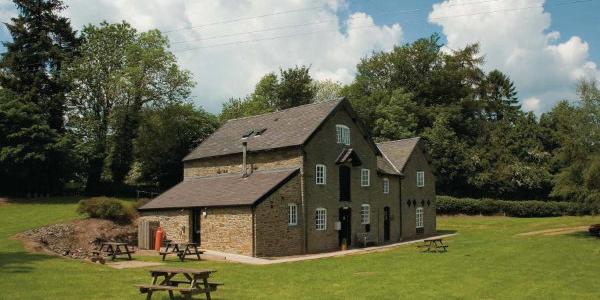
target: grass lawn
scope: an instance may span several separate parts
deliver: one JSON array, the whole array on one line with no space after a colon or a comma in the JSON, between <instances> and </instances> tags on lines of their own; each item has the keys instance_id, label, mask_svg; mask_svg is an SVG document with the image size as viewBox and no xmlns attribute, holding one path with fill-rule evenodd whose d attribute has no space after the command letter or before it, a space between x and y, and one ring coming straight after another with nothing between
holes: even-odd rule
<instances>
[{"instance_id":1,"label":"grass lawn","mask_svg":"<svg viewBox=\"0 0 600 300\"><path fill-rule=\"evenodd\" d=\"M213 299L295 299L300 298L323 299L358 299L440 298L449 299L480 298L495 299L600 299L599 285L600 273L600 240L578 233L550 236L539 235L514 236L519 233L548 229L600 223L600 217L572 217L523 219L500 217L438 217L438 230L456 230L459 234L449 240L449 252L440 254L420 253L413 244L385 252L267 266L255 266L207 261L178 263L172 256L172 265L216 269L215 280L226 284L213 294ZM9 239L13 234L32 228L76 218L76 201L71 199L55 199L39 204L14 204L0 205L0 299L144 299L133 285L140 283L149 283L150 277L144 269L117 270L102 265L25 252L19 242ZM166 293L158 293L152 299L168 299ZM158 257L151 257L144 260L158 260Z\"/></svg>"}]
</instances>

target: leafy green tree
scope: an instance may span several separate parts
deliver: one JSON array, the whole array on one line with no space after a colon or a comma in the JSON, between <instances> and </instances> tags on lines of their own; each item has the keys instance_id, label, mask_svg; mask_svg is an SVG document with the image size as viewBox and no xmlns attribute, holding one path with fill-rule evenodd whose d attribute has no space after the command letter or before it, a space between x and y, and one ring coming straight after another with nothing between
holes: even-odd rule
<instances>
[{"instance_id":1,"label":"leafy green tree","mask_svg":"<svg viewBox=\"0 0 600 300\"><path fill-rule=\"evenodd\" d=\"M343 87L342 83L336 81L328 80L313 80L311 85L314 92L314 96L312 102L322 102L340 98Z\"/></svg>"},{"instance_id":2,"label":"leafy green tree","mask_svg":"<svg viewBox=\"0 0 600 300\"><path fill-rule=\"evenodd\" d=\"M81 48L81 56L70 62L67 73L77 85L70 95L71 113L74 128L88 153L90 170L87 177L89 192L102 178L102 174L110 174L104 179L111 179L116 184L122 183L129 172L134 159L133 142L137 135L141 119L141 112L144 107L160 107L173 103L181 103L188 97L193 84L190 73L179 68L174 55L168 51L168 40L157 30L139 33L127 23L113 24L103 23L99 26L87 25L82 32L83 44Z\"/></svg>"},{"instance_id":3,"label":"leafy green tree","mask_svg":"<svg viewBox=\"0 0 600 300\"><path fill-rule=\"evenodd\" d=\"M64 172L69 164L70 147L64 145L70 141L65 132L64 121L65 93L69 90L70 84L62 75L61 71L64 61L76 54L79 42L67 18L60 16L65 7L60 0L14 0L19 15L6 24L12 40L3 43L6 49L0 59L0 85L11 94L3 94L2 114L8 118L3 120L5 125L1 139L7 141L0 144L0 151L4 153L3 167L12 170L18 170L19 178L36 183L27 185L20 184L11 186L14 193L55 193L61 189L69 174ZM0 177L0 181L14 182L10 172L5 179ZM23 114L27 114L27 118L23 118Z\"/></svg>"},{"instance_id":4,"label":"leafy green tree","mask_svg":"<svg viewBox=\"0 0 600 300\"><path fill-rule=\"evenodd\" d=\"M139 163L140 181L158 186L162 189L166 189L183 180L183 168L182 159L203 139L212 133L218 126L217 118L201 109L196 109L190 104L170 104L163 108L148 108L143 110L139 132L135 142L135 159Z\"/></svg>"},{"instance_id":5,"label":"leafy green tree","mask_svg":"<svg viewBox=\"0 0 600 300\"><path fill-rule=\"evenodd\" d=\"M244 98L231 98L223 104L222 111L219 117L222 122L232 119L271 112L309 103L311 102L315 94L312 80L310 76L308 67L303 66L284 70L280 70L279 78L275 73L268 73L256 84L254 92Z\"/></svg>"},{"instance_id":6,"label":"leafy green tree","mask_svg":"<svg viewBox=\"0 0 600 300\"><path fill-rule=\"evenodd\" d=\"M418 109L416 102L413 98L412 94L404 92L402 89L396 89L392 94L387 101L380 102L376 108L375 113L377 118L374 124L374 134L380 139L396 140L398 139L414 137L416 135L417 123L416 113Z\"/></svg>"}]
</instances>

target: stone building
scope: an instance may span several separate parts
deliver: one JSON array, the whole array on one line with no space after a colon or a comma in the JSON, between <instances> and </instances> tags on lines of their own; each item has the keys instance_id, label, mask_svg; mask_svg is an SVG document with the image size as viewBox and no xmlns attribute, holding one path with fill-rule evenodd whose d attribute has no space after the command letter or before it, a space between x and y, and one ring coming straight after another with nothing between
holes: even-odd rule
<instances>
[{"instance_id":1,"label":"stone building","mask_svg":"<svg viewBox=\"0 0 600 300\"><path fill-rule=\"evenodd\" d=\"M351 247L366 243L385 244L431 235L436 232L435 193L435 179L419 138L414 138L375 144L346 99L305 105L262 115L231 120L226 123L184 158L184 180L180 183L140 208L143 220L158 221L169 239L179 242L193 241L200 243L200 248L259 257L284 256L338 250L343 243Z\"/></svg>"}]
</instances>

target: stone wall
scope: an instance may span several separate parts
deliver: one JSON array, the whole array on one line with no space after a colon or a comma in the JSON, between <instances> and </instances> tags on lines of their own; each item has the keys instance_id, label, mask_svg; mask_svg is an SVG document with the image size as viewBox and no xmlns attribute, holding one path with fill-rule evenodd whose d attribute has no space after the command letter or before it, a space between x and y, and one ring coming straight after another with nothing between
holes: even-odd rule
<instances>
[{"instance_id":1,"label":"stone wall","mask_svg":"<svg viewBox=\"0 0 600 300\"><path fill-rule=\"evenodd\" d=\"M196 160L184 162L184 178L198 176L209 176L226 173L241 173L242 169L242 154L237 154ZM256 153L249 153L247 158L248 170L262 170L277 169L297 167L301 167L301 153L299 149L292 148L267 151L263 151Z\"/></svg>"},{"instance_id":2,"label":"stone wall","mask_svg":"<svg viewBox=\"0 0 600 300\"><path fill-rule=\"evenodd\" d=\"M206 209L207 215L200 217L201 243L201 248L231 253L252 256L253 229L252 210L250 206L244 206L242 207L210 207Z\"/></svg>"},{"instance_id":3,"label":"stone wall","mask_svg":"<svg viewBox=\"0 0 600 300\"><path fill-rule=\"evenodd\" d=\"M165 232L166 238L172 240L177 243L184 243L189 241L190 231L190 210L180 209L173 209L171 210L141 211L140 220L157 221Z\"/></svg>"},{"instance_id":4,"label":"stone wall","mask_svg":"<svg viewBox=\"0 0 600 300\"><path fill-rule=\"evenodd\" d=\"M300 176L298 174L275 192L255 207L255 256L260 257L267 257L297 255L303 253L303 232L304 221L302 217L302 205L300 187ZM296 204L297 207L298 219L297 225L288 225L288 214L289 204Z\"/></svg>"},{"instance_id":5,"label":"stone wall","mask_svg":"<svg viewBox=\"0 0 600 300\"><path fill-rule=\"evenodd\" d=\"M407 163L403 171L404 176L402 180L401 190L402 216L403 214L402 231L402 240L414 239L419 236L416 231L416 208L422 206L424 210L423 231L423 235L431 235L436 233L436 215L435 192L435 177L420 146L417 146ZM425 171L425 187L417 187L416 180L416 175L417 171ZM407 201L411 201L409 206Z\"/></svg>"},{"instance_id":6,"label":"stone wall","mask_svg":"<svg viewBox=\"0 0 600 300\"><path fill-rule=\"evenodd\" d=\"M368 144L368 137L363 134L346 110L340 107L338 111L324 123L305 147L306 156L304 164L304 189L307 208L307 223L308 252L313 253L339 249L339 235L334 225L339 219L339 210L343 207L351 208L351 242L354 246L359 244L356 238L357 233L366 231L366 226L361 224L360 211L362 204L369 204L371 209L370 234L377 238L378 243L384 243L383 220L383 211L385 206L390 207L392 217L391 225L390 242L395 242L399 240L400 219L399 214L399 195L397 191L398 183L394 183L390 176L390 194L383 194L383 177L377 174L377 160L375 150ZM336 143L336 124L342 124L350 127L351 141L351 147L360 158L362 165L356 166L346 163L351 169L351 202L339 202L339 165L335 163L338 156L346 146ZM327 230L315 230L315 217L316 209L321 207L327 209ZM315 164L326 164L326 185L317 185L315 182ZM370 169L370 186L361 188L360 179L360 173L363 168Z\"/></svg>"}]
</instances>

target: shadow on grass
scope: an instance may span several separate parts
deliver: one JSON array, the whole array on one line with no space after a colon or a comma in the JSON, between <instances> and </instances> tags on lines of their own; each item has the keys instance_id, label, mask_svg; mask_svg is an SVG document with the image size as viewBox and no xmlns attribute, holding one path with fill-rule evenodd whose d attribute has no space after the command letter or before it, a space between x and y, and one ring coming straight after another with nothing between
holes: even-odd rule
<instances>
[{"instance_id":1,"label":"shadow on grass","mask_svg":"<svg viewBox=\"0 0 600 300\"><path fill-rule=\"evenodd\" d=\"M0 254L0 268L3 272L12 273L26 273L34 271L34 268L30 265L33 263L46 260L53 259L53 257L46 255L37 254L33 254L25 252L4 252Z\"/></svg>"},{"instance_id":2,"label":"shadow on grass","mask_svg":"<svg viewBox=\"0 0 600 300\"><path fill-rule=\"evenodd\" d=\"M453 234L459 232L456 230L437 230L437 235L442 235Z\"/></svg>"},{"instance_id":3,"label":"shadow on grass","mask_svg":"<svg viewBox=\"0 0 600 300\"><path fill-rule=\"evenodd\" d=\"M600 238L596 236L591 235L588 231L577 231L579 232L575 232L567 234L567 236L575 237L580 238L587 239L598 240L600 243Z\"/></svg>"},{"instance_id":4,"label":"shadow on grass","mask_svg":"<svg viewBox=\"0 0 600 300\"><path fill-rule=\"evenodd\" d=\"M63 197L37 198L8 198L8 204L41 204L45 205L52 204L76 204L81 200L87 197L75 196L65 196Z\"/></svg>"}]
</instances>

